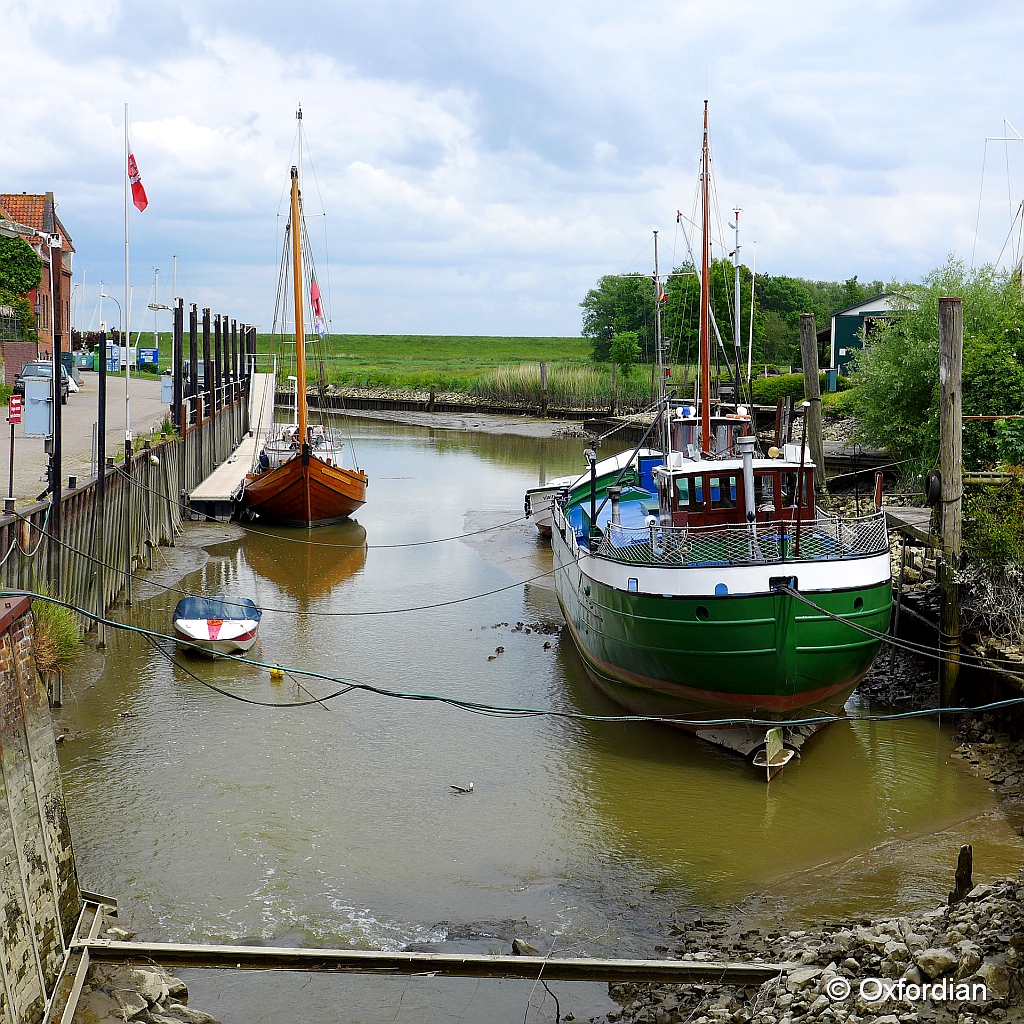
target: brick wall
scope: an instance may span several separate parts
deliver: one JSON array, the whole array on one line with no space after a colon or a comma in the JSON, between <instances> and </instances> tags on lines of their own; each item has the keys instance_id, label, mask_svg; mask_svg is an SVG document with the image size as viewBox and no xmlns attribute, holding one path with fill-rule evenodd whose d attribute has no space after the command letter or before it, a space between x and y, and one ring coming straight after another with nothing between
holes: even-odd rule
<instances>
[{"instance_id":1,"label":"brick wall","mask_svg":"<svg viewBox=\"0 0 1024 1024\"><path fill-rule=\"evenodd\" d=\"M40 1022L63 959L64 949L79 913L80 896L53 730L45 688L35 668L31 608L29 599L0 598L0 866L0 1020L28 1024Z\"/></svg>"},{"instance_id":2,"label":"brick wall","mask_svg":"<svg viewBox=\"0 0 1024 1024\"><path fill-rule=\"evenodd\" d=\"M25 364L37 358L37 346L35 342L7 342L0 345L4 366L4 383L10 386L14 384L15 378Z\"/></svg>"}]
</instances>

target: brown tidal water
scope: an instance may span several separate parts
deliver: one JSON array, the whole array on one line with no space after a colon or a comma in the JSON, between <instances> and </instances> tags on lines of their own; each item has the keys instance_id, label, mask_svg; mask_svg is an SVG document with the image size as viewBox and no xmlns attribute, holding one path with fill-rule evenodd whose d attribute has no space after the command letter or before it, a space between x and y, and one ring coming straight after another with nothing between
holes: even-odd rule
<instances>
[{"instance_id":1,"label":"brown tidal water","mask_svg":"<svg viewBox=\"0 0 1024 1024\"><path fill-rule=\"evenodd\" d=\"M120 897L123 917L147 939L506 952L517 934L542 949L600 955L653 954L674 914L745 912L768 921L896 912L937 905L947 892L959 843L973 841L978 878L1017 872L1023 852L1020 837L998 812L988 786L950 761L952 733L929 720L835 724L817 736L770 788L741 760L663 726L477 716L435 703L399 700L353 690L323 706L267 710L213 693L137 635L112 631L106 652L85 659L62 719L73 737L60 752L82 884ZM494 704L615 714L618 709L590 685L568 637L494 625L561 621L546 579L473 601L398 616L338 614L433 603L494 590L549 570L550 549L522 525L447 543L393 549L370 547L450 536L517 518L527 486L581 467L583 442L436 431L361 420L348 422L372 485L358 522L312 532L194 524L174 551L157 552L155 580L192 592L251 595L265 610L255 657L405 692L444 694ZM225 1021L456 1020L523 1019L533 987L530 983L294 976L190 971L194 1003ZM260 701L294 701L307 696L290 678L275 684L266 669L184 655L180 662L196 675L241 696ZM119 619L167 633L177 593L153 585ZM559 984L560 1009L586 1017L610 1007L603 986ZM540 989L533 996L531 1019L554 1019L553 1001ZM339 685L306 678L302 685L320 697ZM449 787L473 781L474 793L455 797Z\"/></svg>"}]
</instances>

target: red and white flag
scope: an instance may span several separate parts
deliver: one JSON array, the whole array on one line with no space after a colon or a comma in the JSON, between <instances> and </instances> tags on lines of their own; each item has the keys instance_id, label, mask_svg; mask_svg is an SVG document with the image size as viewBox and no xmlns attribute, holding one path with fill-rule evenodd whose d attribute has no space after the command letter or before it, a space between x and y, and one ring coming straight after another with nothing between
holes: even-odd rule
<instances>
[{"instance_id":1,"label":"red and white flag","mask_svg":"<svg viewBox=\"0 0 1024 1024\"><path fill-rule=\"evenodd\" d=\"M138 169L136 160L133 153L129 149L127 168L128 176L131 186L133 202L136 207L140 212L145 210L148 205L148 199Z\"/></svg>"}]
</instances>

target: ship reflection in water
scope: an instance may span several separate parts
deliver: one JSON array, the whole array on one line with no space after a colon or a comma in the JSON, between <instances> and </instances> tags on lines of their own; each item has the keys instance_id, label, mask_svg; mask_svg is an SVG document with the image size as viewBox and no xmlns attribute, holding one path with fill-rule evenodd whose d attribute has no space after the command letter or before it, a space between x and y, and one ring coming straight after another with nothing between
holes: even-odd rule
<instances>
[{"instance_id":1,"label":"ship reflection in water","mask_svg":"<svg viewBox=\"0 0 1024 1024\"><path fill-rule=\"evenodd\" d=\"M260 525L247 530L247 536L241 547L241 554L256 575L274 584L283 593L296 600L303 608L328 596L345 581L363 570L366 560L366 531L357 521L351 520L318 528L313 534L304 529Z\"/></svg>"}]
</instances>

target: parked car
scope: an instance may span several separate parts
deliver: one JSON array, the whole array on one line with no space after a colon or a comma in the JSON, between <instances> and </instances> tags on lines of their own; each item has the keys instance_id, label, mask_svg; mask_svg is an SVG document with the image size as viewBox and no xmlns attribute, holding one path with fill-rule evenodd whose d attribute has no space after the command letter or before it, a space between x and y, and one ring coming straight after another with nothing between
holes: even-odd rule
<instances>
[{"instance_id":1,"label":"parked car","mask_svg":"<svg viewBox=\"0 0 1024 1024\"><path fill-rule=\"evenodd\" d=\"M36 360L25 364L20 373L16 376L13 388L13 393L24 397L25 391L25 377L53 379L53 366L51 361ZM62 365L61 370L61 404L66 404L70 392L69 377L66 370Z\"/></svg>"}]
</instances>

